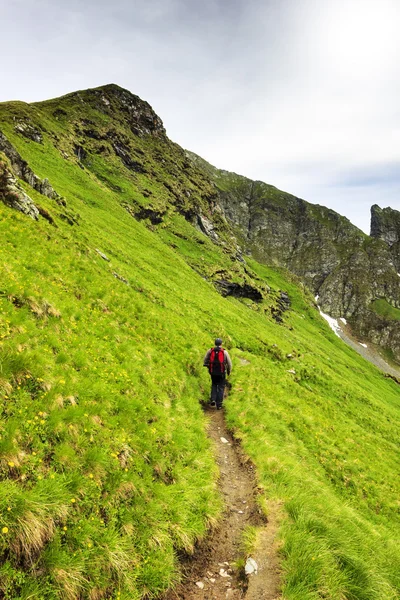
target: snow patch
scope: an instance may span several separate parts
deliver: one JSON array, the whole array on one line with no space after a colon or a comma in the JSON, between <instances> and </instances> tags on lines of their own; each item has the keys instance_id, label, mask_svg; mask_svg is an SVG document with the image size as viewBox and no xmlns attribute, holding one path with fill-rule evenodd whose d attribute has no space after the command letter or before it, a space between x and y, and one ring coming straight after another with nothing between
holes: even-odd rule
<instances>
[{"instance_id":1,"label":"snow patch","mask_svg":"<svg viewBox=\"0 0 400 600\"><path fill-rule=\"evenodd\" d=\"M369 348L368 347L366 344L359 342L360 345L365 348Z\"/></svg>"},{"instance_id":2,"label":"snow patch","mask_svg":"<svg viewBox=\"0 0 400 600\"><path fill-rule=\"evenodd\" d=\"M339 335L339 331L341 331L340 325L339 324L337 320L328 315L324 313L319 308L321 316L326 320L331 328L338 337L340 337Z\"/></svg>"},{"instance_id":3,"label":"snow patch","mask_svg":"<svg viewBox=\"0 0 400 600\"><path fill-rule=\"evenodd\" d=\"M347 325L347 321L346 319L341 317L339 320L345 325Z\"/></svg>"}]
</instances>

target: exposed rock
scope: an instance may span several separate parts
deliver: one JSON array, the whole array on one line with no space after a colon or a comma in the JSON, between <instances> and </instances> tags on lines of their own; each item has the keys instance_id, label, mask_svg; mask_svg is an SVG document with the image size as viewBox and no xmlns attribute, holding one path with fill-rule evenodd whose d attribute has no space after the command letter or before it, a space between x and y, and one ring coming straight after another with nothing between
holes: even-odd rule
<instances>
[{"instance_id":1,"label":"exposed rock","mask_svg":"<svg viewBox=\"0 0 400 600\"><path fill-rule=\"evenodd\" d=\"M246 562L245 567L245 572L248 576L253 574L257 574L258 568L258 566L256 562L253 558L249 557Z\"/></svg>"},{"instance_id":2,"label":"exposed rock","mask_svg":"<svg viewBox=\"0 0 400 600\"><path fill-rule=\"evenodd\" d=\"M73 149L74 151L74 153L77 157L79 161L80 161L84 160L87 156L87 151L81 145L77 144L75 144Z\"/></svg>"},{"instance_id":3,"label":"exposed rock","mask_svg":"<svg viewBox=\"0 0 400 600\"><path fill-rule=\"evenodd\" d=\"M112 145L116 155L120 157L125 166L131 170L140 173L145 173L146 171L142 164L132 159L130 148L121 142L114 142Z\"/></svg>"},{"instance_id":4,"label":"exposed rock","mask_svg":"<svg viewBox=\"0 0 400 600\"><path fill-rule=\"evenodd\" d=\"M2 158L0 153L0 200L5 204L25 214L35 220L38 220L39 215L39 211L32 200L24 191L13 174L6 158Z\"/></svg>"},{"instance_id":5,"label":"exposed rock","mask_svg":"<svg viewBox=\"0 0 400 600\"><path fill-rule=\"evenodd\" d=\"M382 209L377 205L373 205L371 208L371 237L383 240L389 247L391 256L393 260L395 267L398 272L400 271L400 212L389 207Z\"/></svg>"},{"instance_id":6,"label":"exposed rock","mask_svg":"<svg viewBox=\"0 0 400 600\"><path fill-rule=\"evenodd\" d=\"M219 575L224 578L228 578L231 577L227 572L225 569L221 568L219 571Z\"/></svg>"},{"instance_id":7,"label":"exposed rock","mask_svg":"<svg viewBox=\"0 0 400 600\"><path fill-rule=\"evenodd\" d=\"M382 209L377 205L373 205L371 208L371 229L370 236L381 239L391 246L395 243L400 241L400 212L389 207Z\"/></svg>"},{"instance_id":8,"label":"exposed rock","mask_svg":"<svg viewBox=\"0 0 400 600\"><path fill-rule=\"evenodd\" d=\"M67 222L70 226L79 225L80 215L76 213L77 214L75 214L70 211L66 211L66 212L59 213L59 217L63 220Z\"/></svg>"},{"instance_id":9,"label":"exposed rock","mask_svg":"<svg viewBox=\"0 0 400 600\"><path fill-rule=\"evenodd\" d=\"M0 130L0 151L6 155L10 162L12 169L16 176L29 184L35 190L51 199L58 201L62 198L53 188L47 179L41 180L32 170L27 163L20 155L8 140L4 134Z\"/></svg>"},{"instance_id":10,"label":"exposed rock","mask_svg":"<svg viewBox=\"0 0 400 600\"><path fill-rule=\"evenodd\" d=\"M160 224L163 220L166 210L149 207L146 208L142 207L135 208L127 204L123 204L124 208L135 218L140 221L148 219L154 225Z\"/></svg>"},{"instance_id":11,"label":"exposed rock","mask_svg":"<svg viewBox=\"0 0 400 600\"><path fill-rule=\"evenodd\" d=\"M57 119L61 118L66 117L68 113L64 110L60 108L58 108L54 111L53 112L53 116Z\"/></svg>"},{"instance_id":12,"label":"exposed rock","mask_svg":"<svg viewBox=\"0 0 400 600\"><path fill-rule=\"evenodd\" d=\"M276 322L283 323L283 319L282 317L284 313L290 309L291 303L289 296L286 292L280 291L279 294L280 294L275 306L271 308L271 313Z\"/></svg>"},{"instance_id":13,"label":"exposed rock","mask_svg":"<svg viewBox=\"0 0 400 600\"><path fill-rule=\"evenodd\" d=\"M37 143L42 143L43 137L41 131L35 127L31 123L24 121L20 121L15 127L15 131L20 134L29 139Z\"/></svg>"},{"instance_id":14,"label":"exposed rock","mask_svg":"<svg viewBox=\"0 0 400 600\"><path fill-rule=\"evenodd\" d=\"M196 586L201 589L204 589L205 585L202 581L198 581L197 583L196 581Z\"/></svg>"},{"instance_id":15,"label":"exposed rock","mask_svg":"<svg viewBox=\"0 0 400 600\"><path fill-rule=\"evenodd\" d=\"M95 251L96 249L96 251L102 259L108 262L110 262L110 260L103 252L96 248Z\"/></svg>"},{"instance_id":16,"label":"exposed rock","mask_svg":"<svg viewBox=\"0 0 400 600\"><path fill-rule=\"evenodd\" d=\"M105 138L105 136L103 135L98 131L94 129L92 129L86 128L88 129L83 129L82 134L86 137L97 140L104 140Z\"/></svg>"},{"instance_id":17,"label":"exposed rock","mask_svg":"<svg viewBox=\"0 0 400 600\"><path fill-rule=\"evenodd\" d=\"M240 298L248 298L256 302L262 301L263 297L262 292L258 289L248 284L242 284L231 282L224 280L217 280L214 282L217 288L223 296L232 296Z\"/></svg>"},{"instance_id":18,"label":"exposed rock","mask_svg":"<svg viewBox=\"0 0 400 600\"><path fill-rule=\"evenodd\" d=\"M219 240L218 234L217 234L215 230L214 223L207 218L202 215L198 215L198 219L197 223L200 230L206 235L211 238L214 242L218 242Z\"/></svg>"},{"instance_id":19,"label":"exposed rock","mask_svg":"<svg viewBox=\"0 0 400 600\"><path fill-rule=\"evenodd\" d=\"M112 272L113 276L119 280L127 285L129 285L128 279L127 281L123 276L122 276L117 273L118 272Z\"/></svg>"},{"instance_id":20,"label":"exposed rock","mask_svg":"<svg viewBox=\"0 0 400 600\"><path fill-rule=\"evenodd\" d=\"M166 133L162 121L157 115L149 104L130 92L114 84L111 84L97 88L88 90L84 92L75 93L68 95L78 97L83 104L87 102L92 105L100 111L116 118L123 118L131 130L134 134L142 137L148 135L159 137L164 137Z\"/></svg>"}]
</instances>

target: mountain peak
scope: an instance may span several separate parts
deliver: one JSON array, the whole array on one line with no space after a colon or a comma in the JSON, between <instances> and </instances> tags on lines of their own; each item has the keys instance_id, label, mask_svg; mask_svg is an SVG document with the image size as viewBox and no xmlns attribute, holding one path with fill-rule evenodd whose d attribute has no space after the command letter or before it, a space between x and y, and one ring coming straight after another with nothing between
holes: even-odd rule
<instances>
[{"instance_id":1,"label":"mountain peak","mask_svg":"<svg viewBox=\"0 0 400 600\"><path fill-rule=\"evenodd\" d=\"M143 100L138 96L123 88L113 83L94 88L90 88L86 90L76 91L59 98L40 103L36 106L54 104L59 108L77 101L83 104L88 104L93 108L108 115L123 121L127 124L133 133L140 136L147 135L158 136L164 137L166 133L162 120L155 112L149 103Z\"/></svg>"},{"instance_id":2,"label":"mountain peak","mask_svg":"<svg viewBox=\"0 0 400 600\"><path fill-rule=\"evenodd\" d=\"M381 208L376 204L371 207L371 237L379 238L390 244L399 241L400 237L400 212L389 207Z\"/></svg>"}]
</instances>

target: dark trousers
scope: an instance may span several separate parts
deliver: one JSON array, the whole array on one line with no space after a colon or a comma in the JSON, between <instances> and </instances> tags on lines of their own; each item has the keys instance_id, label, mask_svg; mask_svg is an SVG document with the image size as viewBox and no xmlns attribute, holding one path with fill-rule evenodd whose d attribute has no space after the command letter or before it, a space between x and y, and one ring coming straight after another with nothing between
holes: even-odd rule
<instances>
[{"instance_id":1,"label":"dark trousers","mask_svg":"<svg viewBox=\"0 0 400 600\"><path fill-rule=\"evenodd\" d=\"M225 373L221 374L211 374L212 385L211 386L211 401L216 403L217 407L222 406L224 396L224 392L225 384L226 380Z\"/></svg>"}]
</instances>

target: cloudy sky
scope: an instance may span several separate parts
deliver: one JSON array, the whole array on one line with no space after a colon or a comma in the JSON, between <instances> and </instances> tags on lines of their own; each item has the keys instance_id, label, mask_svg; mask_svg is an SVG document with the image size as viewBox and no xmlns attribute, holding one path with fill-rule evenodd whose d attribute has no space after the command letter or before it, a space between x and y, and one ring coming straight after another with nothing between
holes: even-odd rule
<instances>
[{"instance_id":1,"label":"cloudy sky","mask_svg":"<svg viewBox=\"0 0 400 600\"><path fill-rule=\"evenodd\" d=\"M58 96L72 91L114 82L147 100L163 120L170 138L200 155L216 166L270 183L309 201L326 205L343 214L365 231L369 233L369 211L372 204L400 209L400 35L400 0L112 0L1 0L2 47L8 50L1 64L0 101L15 99L31 102Z\"/></svg>"}]
</instances>

